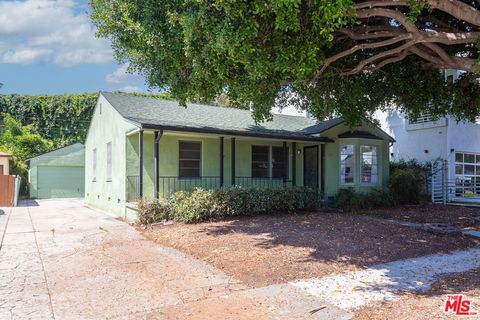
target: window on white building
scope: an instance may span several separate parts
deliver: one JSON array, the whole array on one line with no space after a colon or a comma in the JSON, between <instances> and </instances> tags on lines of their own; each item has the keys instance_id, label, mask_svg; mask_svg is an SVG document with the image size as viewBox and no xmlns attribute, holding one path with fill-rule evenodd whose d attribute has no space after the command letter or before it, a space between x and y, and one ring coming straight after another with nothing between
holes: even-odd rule
<instances>
[{"instance_id":1,"label":"window on white building","mask_svg":"<svg viewBox=\"0 0 480 320\"><path fill-rule=\"evenodd\" d=\"M342 145L340 148L340 181L342 185L354 184L355 153L355 149L354 145Z\"/></svg>"},{"instance_id":2,"label":"window on white building","mask_svg":"<svg viewBox=\"0 0 480 320\"><path fill-rule=\"evenodd\" d=\"M480 154L467 153L463 153L457 152L455 155L455 166L456 188L455 192L456 196L464 197L465 196L472 196L475 194L480 194Z\"/></svg>"},{"instance_id":3,"label":"window on white building","mask_svg":"<svg viewBox=\"0 0 480 320\"><path fill-rule=\"evenodd\" d=\"M362 145L360 148L360 178L362 184L376 184L377 182L378 171L377 160L377 150L376 146L372 146Z\"/></svg>"}]
</instances>

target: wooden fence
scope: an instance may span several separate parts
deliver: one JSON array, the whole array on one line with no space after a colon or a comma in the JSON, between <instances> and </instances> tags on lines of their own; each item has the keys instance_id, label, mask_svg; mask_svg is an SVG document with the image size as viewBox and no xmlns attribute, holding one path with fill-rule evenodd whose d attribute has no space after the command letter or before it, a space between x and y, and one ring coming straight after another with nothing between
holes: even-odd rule
<instances>
[{"instance_id":1,"label":"wooden fence","mask_svg":"<svg viewBox=\"0 0 480 320\"><path fill-rule=\"evenodd\" d=\"M10 207L14 206L15 192L15 176L11 175L0 175L0 207Z\"/></svg>"}]
</instances>

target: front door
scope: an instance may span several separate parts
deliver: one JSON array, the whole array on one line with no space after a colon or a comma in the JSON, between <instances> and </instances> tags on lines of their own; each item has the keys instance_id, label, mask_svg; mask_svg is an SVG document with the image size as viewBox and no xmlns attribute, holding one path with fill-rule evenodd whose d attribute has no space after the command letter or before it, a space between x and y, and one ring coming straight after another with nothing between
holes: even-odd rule
<instances>
[{"instance_id":1,"label":"front door","mask_svg":"<svg viewBox=\"0 0 480 320\"><path fill-rule=\"evenodd\" d=\"M319 174L319 167L318 163L319 159L318 154L319 154L318 150L318 146L310 146L308 147L304 147L304 186L314 188L318 188Z\"/></svg>"},{"instance_id":2,"label":"front door","mask_svg":"<svg viewBox=\"0 0 480 320\"><path fill-rule=\"evenodd\" d=\"M0 165L0 176L3 175L4 175L4 166L2 165Z\"/></svg>"}]
</instances>

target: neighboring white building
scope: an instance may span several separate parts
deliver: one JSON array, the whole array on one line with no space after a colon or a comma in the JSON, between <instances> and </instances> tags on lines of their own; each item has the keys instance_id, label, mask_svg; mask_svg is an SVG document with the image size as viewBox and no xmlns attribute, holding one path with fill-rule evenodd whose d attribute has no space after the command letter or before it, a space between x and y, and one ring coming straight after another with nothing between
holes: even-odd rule
<instances>
[{"instance_id":1,"label":"neighboring white building","mask_svg":"<svg viewBox=\"0 0 480 320\"><path fill-rule=\"evenodd\" d=\"M381 128L397 140L392 146L390 151L391 160L405 160L416 159L421 162L433 161L437 159L448 160L448 168L447 173L449 181L456 181L457 187L463 189L462 194L471 193L480 194L480 123L463 122L457 122L455 118L448 116L434 121L428 113L416 119L410 119L403 113L394 110L386 112L377 112L376 117L380 122ZM452 81L458 77L461 72L454 70L445 70L446 80ZM478 190L474 190L476 185L478 185Z\"/></svg>"}]
</instances>

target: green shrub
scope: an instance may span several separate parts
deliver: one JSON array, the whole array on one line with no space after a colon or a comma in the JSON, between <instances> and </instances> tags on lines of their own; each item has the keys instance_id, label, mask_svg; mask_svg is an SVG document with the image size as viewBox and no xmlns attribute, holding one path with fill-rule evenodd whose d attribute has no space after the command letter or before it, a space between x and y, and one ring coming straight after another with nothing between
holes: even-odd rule
<instances>
[{"instance_id":1,"label":"green shrub","mask_svg":"<svg viewBox=\"0 0 480 320\"><path fill-rule=\"evenodd\" d=\"M174 193L170 199L170 209L172 213L172 217L175 221L184 222L190 222L215 219L218 216L222 216L225 209L225 205L216 195L215 191L210 191L198 188L191 192L186 192L182 191Z\"/></svg>"},{"instance_id":2,"label":"green shrub","mask_svg":"<svg viewBox=\"0 0 480 320\"><path fill-rule=\"evenodd\" d=\"M422 186L422 182L421 177L415 174L414 170L408 169L398 169L391 175L390 180L390 189L392 193L396 198L400 204L415 204L419 203L422 198L422 194L421 192Z\"/></svg>"},{"instance_id":3,"label":"green shrub","mask_svg":"<svg viewBox=\"0 0 480 320\"><path fill-rule=\"evenodd\" d=\"M380 189L372 189L367 192L358 192L351 188L346 189L340 189L335 196L336 202L337 207L345 211L354 211L364 209L370 209L382 207L389 207L393 206L396 202L395 198L388 190Z\"/></svg>"},{"instance_id":4,"label":"green shrub","mask_svg":"<svg viewBox=\"0 0 480 320\"><path fill-rule=\"evenodd\" d=\"M250 215L280 212L292 212L304 210L316 210L320 205L320 195L315 189L290 187L288 188L266 189L232 187L223 189L213 190L196 189L192 192L188 192L182 191L174 193L169 199L162 202L150 200L144 200L140 203L139 218L139 222L145 224L154 222L165 219L171 219L176 221L188 223L209 220L215 220L229 216Z\"/></svg>"},{"instance_id":5,"label":"green shrub","mask_svg":"<svg viewBox=\"0 0 480 320\"><path fill-rule=\"evenodd\" d=\"M138 206L137 222L140 224L149 224L157 222L164 220L170 219L170 211L169 204L165 200L151 199L140 199Z\"/></svg>"},{"instance_id":6,"label":"green shrub","mask_svg":"<svg viewBox=\"0 0 480 320\"><path fill-rule=\"evenodd\" d=\"M413 173L418 178L418 182L420 190L421 196L426 196L429 192L430 182L432 170L432 162L420 162L416 159L412 159L407 161L403 160L395 161L390 163L390 176L392 176L399 170L407 170Z\"/></svg>"}]
</instances>

